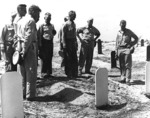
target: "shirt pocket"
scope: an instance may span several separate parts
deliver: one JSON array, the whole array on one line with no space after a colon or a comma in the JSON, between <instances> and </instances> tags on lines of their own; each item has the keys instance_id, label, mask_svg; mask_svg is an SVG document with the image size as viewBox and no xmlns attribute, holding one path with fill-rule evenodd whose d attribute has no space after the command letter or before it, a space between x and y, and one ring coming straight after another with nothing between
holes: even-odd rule
<instances>
[{"instance_id":1,"label":"shirt pocket","mask_svg":"<svg viewBox=\"0 0 150 118\"><path fill-rule=\"evenodd\" d=\"M124 37L123 35L124 43L128 44L129 42L130 44L130 37L126 35Z\"/></svg>"}]
</instances>

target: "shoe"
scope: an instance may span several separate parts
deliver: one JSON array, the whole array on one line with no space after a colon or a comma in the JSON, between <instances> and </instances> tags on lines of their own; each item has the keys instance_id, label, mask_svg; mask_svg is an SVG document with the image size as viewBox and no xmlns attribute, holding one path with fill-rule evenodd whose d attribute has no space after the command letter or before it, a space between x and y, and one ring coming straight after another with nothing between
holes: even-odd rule
<instances>
[{"instance_id":1,"label":"shoe","mask_svg":"<svg viewBox=\"0 0 150 118\"><path fill-rule=\"evenodd\" d=\"M51 74L47 74L43 77L46 78L52 77L52 75Z\"/></svg>"},{"instance_id":2,"label":"shoe","mask_svg":"<svg viewBox=\"0 0 150 118\"><path fill-rule=\"evenodd\" d=\"M41 78L43 78L48 75L46 73L42 73L41 76Z\"/></svg>"},{"instance_id":3,"label":"shoe","mask_svg":"<svg viewBox=\"0 0 150 118\"><path fill-rule=\"evenodd\" d=\"M130 79L126 79L126 84L130 86L133 82L134 81Z\"/></svg>"},{"instance_id":4,"label":"shoe","mask_svg":"<svg viewBox=\"0 0 150 118\"><path fill-rule=\"evenodd\" d=\"M26 95L23 95L23 100L26 100Z\"/></svg>"},{"instance_id":5,"label":"shoe","mask_svg":"<svg viewBox=\"0 0 150 118\"><path fill-rule=\"evenodd\" d=\"M132 84L130 82L126 82L126 84L130 86Z\"/></svg>"},{"instance_id":6,"label":"shoe","mask_svg":"<svg viewBox=\"0 0 150 118\"><path fill-rule=\"evenodd\" d=\"M72 75L67 75L68 78L72 78Z\"/></svg>"},{"instance_id":7,"label":"shoe","mask_svg":"<svg viewBox=\"0 0 150 118\"><path fill-rule=\"evenodd\" d=\"M127 80L123 79L118 82L122 83L126 83L126 81Z\"/></svg>"},{"instance_id":8,"label":"shoe","mask_svg":"<svg viewBox=\"0 0 150 118\"><path fill-rule=\"evenodd\" d=\"M133 79L130 79L130 83L133 83L134 82Z\"/></svg>"},{"instance_id":9,"label":"shoe","mask_svg":"<svg viewBox=\"0 0 150 118\"><path fill-rule=\"evenodd\" d=\"M95 74L89 71L85 71L85 73L94 75Z\"/></svg>"},{"instance_id":10,"label":"shoe","mask_svg":"<svg viewBox=\"0 0 150 118\"><path fill-rule=\"evenodd\" d=\"M121 80L118 82L122 83L126 83L126 78L123 76L121 76Z\"/></svg>"},{"instance_id":11,"label":"shoe","mask_svg":"<svg viewBox=\"0 0 150 118\"><path fill-rule=\"evenodd\" d=\"M35 101L35 97L31 98L26 98L27 101Z\"/></svg>"},{"instance_id":12,"label":"shoe","mask_svg":"<svg viewBox=\"0 0 150 118\"><path fill-rule=\"evenodd\" d=\"M41 80L43 78L41 77L37 77L37 80Z\"/></svg>"},{"instance_id":13,"label":"shoe","mask_svg":"<svg viewBox=\"0 0 150 118\"><path fill-rule=\"evenodd\" d=\"M78 75L81 76L82 75L82 71L79 71Z\"/></svg>"}]
</instances>

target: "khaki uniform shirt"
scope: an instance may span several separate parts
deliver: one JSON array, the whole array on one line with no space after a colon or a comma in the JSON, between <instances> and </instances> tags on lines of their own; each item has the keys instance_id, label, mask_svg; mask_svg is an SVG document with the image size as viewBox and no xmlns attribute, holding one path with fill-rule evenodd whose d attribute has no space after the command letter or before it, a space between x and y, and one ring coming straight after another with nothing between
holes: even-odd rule
<instances>
[{"instance_id":1,"label":"khaki uniform shirt","mask_svg":"<svg viewBox=\"0 0 150 118\"><path fill-rule=\"evenodd\" d=\"M25 52L26 53L29 48L32 47L32 43L36 43L37 41L37 34L36 23L34 19L32 18L30 17L32 16L28 16L19 21L21 23L17 24L17 34L21 39L23 42L23 43L22 47Z\"/></svg>"},{"instance_id":2,"label":"khaki uniform shirt","mask_svg":"<svg viewBox=\"0 0 150 118\"><path fill-rule=\"evenodd\" d=\"M89 28L85 26L86 27L82 27L77 29L77 33L82 33L82 39L85 40L87 40L85 41L89 43L93 41L94 41L94 36L96 35L100 35L100 33L98 29L93 26L90 28Z\"/></svg>"},{"instance_id":3,"label":"khaki uniform shirt","mask_svg":"<svg viewBox=\"0 0 150 118\"><path fill-rule=\"evenodd\" d=\"M122 52L129 54L127 53L130 53L130 50L129 49L137 43L138 39L137 35L132 32L131 30L127 29L126 28L124 32L120 31L118 32L116 40L116 50L119 50L120 54ZM134 41L132 39L133 37Z\"/></svg>"}]
</instances>

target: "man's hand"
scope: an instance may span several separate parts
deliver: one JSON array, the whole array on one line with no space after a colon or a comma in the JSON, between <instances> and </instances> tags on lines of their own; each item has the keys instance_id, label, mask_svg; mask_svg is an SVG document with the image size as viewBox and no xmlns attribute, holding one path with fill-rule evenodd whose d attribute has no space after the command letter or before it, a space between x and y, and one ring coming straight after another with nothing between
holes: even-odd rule
<instances>
[{"instance_id":1,"label":"man's hand","mask_svg":"<svg viewBox=\"0 0 150 118\"><path fill-rule=\"evenodd\" d=\"M86 40L81 40L82 45L83 44L87 44L89 42Z\"/></svg>"},{"instance_id":2,"label":"man's hand","mask_svg":"<svg viewBox=\"0 0 150 118\"><path fill-rule=\"evenodd\" d=\"M25 56L25 49L21 49L23 50L20 52L20 54L23 60Z\"/></svg>"},{"instance_id":3,"label":"man's hand","mask_svg":"<svg viewBox=\"0 0 150 118\"><path fill-rule=\"evenodd\" d=\"M76 41L75 46L77 52L78 50L78 43Z\"/></svg>"},{"instance_id":4,"label":"man's hand","mask_svg":"<svg viewBox=\"0 0 150 118\"><path fill-rule=\"evenodd\" d=\"M130 51L131 54L134 53L135 48L133 46L132 48L131 46Z\"/></svg>"},{"instance_id":5,"label":"man's hand","mask_svg":"<svg viewBox=\"0 0 150 118\"><path fill-rule=\"evenodd\" d=\"M66 48L66 42L63 42L62 45L63 48Z\"/></svg>"},{"instance_id":6,"label":"man's hand","mask_svg":"<svg viewBox=\"0 0 150 118\"><path fill-rule=\"evenodd\" d=\"M115 54L115 59L118 60L118 58L119 58L117 54Z\"/></svg>"},{"instance_id":7,"label":"man's hand","mask_svg":"<svg viewBox=\"0 0 150 118\"><path fill-rule=\"evenodd\" d=\"M115 58L117 61L119 57L118 56L117 51L115 51Z\"/></svg>"},{"instance_id":8,"label":"man's hand","mask_svg":"<svg viewBox=\"0 0 150 118\"><path fill-rule=\"evenodd\" d=\"M94 47L95 47L97 42L96 41L95 39L94 43Z\"/></svg>"}]
</instances>

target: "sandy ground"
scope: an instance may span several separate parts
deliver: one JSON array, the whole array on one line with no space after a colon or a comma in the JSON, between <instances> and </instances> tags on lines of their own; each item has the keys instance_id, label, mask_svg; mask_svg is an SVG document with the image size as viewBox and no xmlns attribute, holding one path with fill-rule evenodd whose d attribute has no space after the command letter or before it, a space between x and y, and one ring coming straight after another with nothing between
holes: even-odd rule
<instances>
[{"instance_id":1,"label":"sandy ground","mask_svg":"<svg viewBox=\"0 0 150 118\"><path fill-rule=\"evenodd\" d=\"M95 47L93 64L91 70L94 74L98 68L107 68L108 72L108 104L100 108L95 108L95 75L84 74L78 78L74 79L67 78L64 72L63 68L60 68L61 59L58 54L59 46L58 42L55 45L54 51L53 66L53 77L49 78L43 78L37 80L37 99L32 102L24 100L24 113L26 118L150 118L150 101L149 97L145 95L146 90L145 89L145 80L146 50L146 46L142 47L136 47L135 52L133 55L133 67L132 74L133 84L130 86L123 84L119 82L120 78L120 73L118 68L111 68L110 59L110 54L114 49L114 42L103 42L103 54L97 54L97 47ZM0 67L0 72L3 73L3 63L1 60Z\"/></svg>"}]
</instances>

